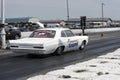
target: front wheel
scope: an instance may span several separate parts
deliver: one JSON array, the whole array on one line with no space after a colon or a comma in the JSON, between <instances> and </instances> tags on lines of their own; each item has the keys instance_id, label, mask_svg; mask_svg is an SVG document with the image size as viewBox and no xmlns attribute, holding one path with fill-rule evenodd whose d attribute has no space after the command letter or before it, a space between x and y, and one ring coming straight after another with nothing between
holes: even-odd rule
<instances>
[{"instance_id":1,"label":"front wheel","mask_svg":"<svg viewBox=\"0 0 120 80\"><path fill-rule=\"evenodd\" d=\"M83 50L85 48L86 42L84 40L79 48L79 50Z\"/></svg>"}]
</instances>

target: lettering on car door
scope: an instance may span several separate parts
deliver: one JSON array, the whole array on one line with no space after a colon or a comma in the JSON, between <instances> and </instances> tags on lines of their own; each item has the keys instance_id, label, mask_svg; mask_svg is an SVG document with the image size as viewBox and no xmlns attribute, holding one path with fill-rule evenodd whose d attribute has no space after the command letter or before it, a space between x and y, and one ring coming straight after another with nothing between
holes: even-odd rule
<instances>
[{"instance_id":1,"label":"lettering on car door","mask_svg":"<svg viewBox=\"0 0 120 80\"><path fill-rule=\"evenodd\" d=\"M77 48L78 44L78 40L76 38L75 40L75 35L71 32L73 31L67 30L65 30L66 36L67 34L67 40L68 38L67 44L68 50L72 50Z\"/></svg>"}]
</instances>

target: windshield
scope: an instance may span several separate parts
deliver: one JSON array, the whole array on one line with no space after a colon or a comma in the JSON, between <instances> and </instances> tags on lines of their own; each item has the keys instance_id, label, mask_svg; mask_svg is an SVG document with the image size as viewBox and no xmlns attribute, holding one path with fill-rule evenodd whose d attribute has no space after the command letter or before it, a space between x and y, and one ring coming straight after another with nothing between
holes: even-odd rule
<instances>
[{"instance_id":1,"label":"windshield","mask_svg":"<svg viewBox=\"0 0 120 80\"><path fill-rule=\"evenodd\" d=\"M52 30L36 30L38 31L34 31L30 36L30 37L39 38L54 38L55 36L56 31Z\"/></svg>"}]
</instances>

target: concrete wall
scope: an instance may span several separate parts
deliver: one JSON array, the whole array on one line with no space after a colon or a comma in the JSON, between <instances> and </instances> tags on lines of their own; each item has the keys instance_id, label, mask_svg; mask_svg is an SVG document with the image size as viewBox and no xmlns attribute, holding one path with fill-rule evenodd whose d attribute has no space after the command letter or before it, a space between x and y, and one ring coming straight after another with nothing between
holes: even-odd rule
<instances>
[{"instance_id":1,"label":"concrete wall","mask_svg":"<svg viewBox=\"0 0 120 80\"><path fill-rule=\"evenodd\" d=\"M92 33L103 32L116 31L120 31L120 28L98 28L94 29L85 29L85 33ZM72 30L74 34L78 34L82 33L82 30L80 29L70 29ZM22 38L28 37L32 32L22 32L21 35L22 33Z\"/></svg>"}]
</instances>

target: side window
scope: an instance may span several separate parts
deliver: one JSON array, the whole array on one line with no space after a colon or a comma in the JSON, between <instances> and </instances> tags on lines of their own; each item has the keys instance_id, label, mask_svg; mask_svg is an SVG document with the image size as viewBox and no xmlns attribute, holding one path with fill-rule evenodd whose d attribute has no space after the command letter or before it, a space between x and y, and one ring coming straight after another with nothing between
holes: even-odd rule
<instances>
[{"instance_id":1,"label":"side window","mask_svg":"<svg viewBox=\"0 0 120 80\"><path fill-rule=\"evenodd\" d=\"M61 37L66 37L66 35L64 31L61 31Z\"/></svg>"},{"instance_id":2,"label":"side window","mask_svg":"<svg viewBox=\"0 0 120 80\"><path fill-rule=\"evenodd\" d=\"M73 32L69 30L66 30L65 32L67 36L67 37L71 37L74 36Z\"/></svg>"}]
</instances>

